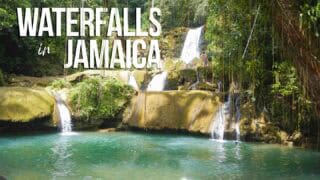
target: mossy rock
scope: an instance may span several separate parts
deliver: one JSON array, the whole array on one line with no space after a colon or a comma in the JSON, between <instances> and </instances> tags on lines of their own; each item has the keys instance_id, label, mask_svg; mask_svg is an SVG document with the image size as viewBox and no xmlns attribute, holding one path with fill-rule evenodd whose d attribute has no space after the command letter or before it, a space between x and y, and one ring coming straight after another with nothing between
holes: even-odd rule
<instances>
[{"instance_id":1,"label":"mossy rock","mask_svg":"<svg viewBox=\"0 0 320 180\"><path fill-rule=\"evenodd\" d=\"M86 80L73 86L67 93L67 99L66 101L69 106L72 113L73 124L75 125L76 129L91 129L99 127L103 124L105 120L116 119L117 115L121 113L127 103L135 92L131 87L127 85L116 79L106 79L99 77L94 77Z\"/></svg>"},{"instance_id":2,"label":"mossy rock","mask_svg":"<svg viewBox=\"0 0 320 180\"><path fill-rule=\"evenodd\" d=\"M169 71L167 80L166 89L169 90L178 90L179 88L179 87L184 87L186 88L181 88L179 89L182 89L187 90L189 86L197 81L197 78L196 71L192 69L182 69L184 70L174 71Z\"/></svg>"},{"instance_id":3,"label":"mossy rock","mask_svg":"<svg viewBox=\"0 0 320 180\"><path fill-rule=\"evenodd\" d=\"M179 71L179 75L180 75L182 79L183 77L183 81L188 82L196 82L197 80L197 72L195 70L191 69L184 69Z\"/></svg>"},{"instance_id":4,"label":"mossy rock","mask_svg":"<svg viewBox=\"0 0 320 180\"><path fill-rule=\"evenodd\" d=\"M254 111L254 104L252 103L246 103L241 106L241 113L240 128L242 139L246 140L247 141L257 141L269 143L282 143L287 140L287 137L286 132L282 131L281 130L276 124L272 123L268 123L267 119L267 115L263 112L257 115Z\"/></svg>"},{"instance_id":5,"label":"mossy rock","mask_svg":"<svg viewBox=\"0 0 320 180\"><path fill-rule=\"evenodd\" d=\"M218 87L214 84L210 84L205 82L201 82L196 85L196 89L200 90L215 91L217 88Z\"/></svg>"},{"instance_id":6,"label":"mossy rock","mask_svg":"<svg viewBox=\"0 0 320 180\"><path fill-rule=\"evenodd\" d=\"M166 85L166 89L169 90L174 90L178 89L179 83L179 73L175 71L170 71L168 74Z\"/></svg>"},{"instance_id":7,"label":"mossy rock","mask_svg":"<svg viewBox=\"0 0 320 180\"><path fill-rule=\"evenodd\" d=\"M164 69L167 71L178 71L184 68L185 64L182 61L174 59L166 59L164 62Z\"/></svg>"},{"instance_id":8,"label":"mossy rock","mask_svg":"<svg viewBox=\"0 0 320 180\"><path fill-rule=\"evenodd\" d=\"M146 129L164 130L168 129L175 130L184 130L197 133L209 134L212 126L212 120L220 104L219 98L218 96L207 91L166 91L162 92L156 92L140 93L132 99L131 104L126 109L123 118L123 122L131 127Z\"/></svg>"},{"instance_id":9,"label":"mossy rock","mask_svg":"<svg viewBox=\"0 0 320 180\"><path fill-rule=\"evenodd\" d=\"M54 97L49 94L45 89L37 88L13 87L0 87L0 121L13 122L29 122L38 119L47 117L51 117L53 113L55 102Z\"/></svg>"},{"instance_id":10,"label":"mossy rock","mask_svg":"<svg viewBox=\"0 0 320 180\"><path fill-rule=\"evenodd\" d=\"M77 73L76 73L69 75L66 77L66 81L74 84L82 81L90 77L85 73L83 72L79 72Z\"/></svg>"},{"instance_id":11,"label":"mossy rock","mask_svg":"<svg viewBox=\"0 0 320 180\"><path fill-rule=\"evenodd\" d=\"M152 78L151 73L150 75L149 71L139 70L135 70L134 72L133 70L133 75L135 78L139 87L141 88L139 89L144 89L144 86L145 88L148 84L148 83Z\"/></svg>"},{"instance_id":12,"label":"mossy rock","mask_svg":"<svg viewBox=\"0 0 320 180\"><path fill-rule=\"evenodd\" d=\"M183 27L178 27L168 31L164 32L160 40L160 47L162 51L162 55L163 55L165 59L170 58L179 57L181 54L181 50L182 50L185 39L187 32L188 29Z\"/></svg>"},{"instance_id":13,"label":"mossy rock","mask_svg":"<svg viewBox=\"0 0 320 180\"><path fill-rule=\"evenodd\" d=\"M279 131L280 133L280 129L276 126L272 124L267 124L266 126L262 128L261 135L264 142L269 143L281 143L281 138L278 133Z\"/></svg>"},{"instance_id":14,"label":"mossy rock","mask_svg":"<svg viewBox=\"0 0 320 180\"><path fill-rule=\"evenodd\" d=\"M265 125L265 122L264 117L260 115L257 117L255 117L254 106L254 104L249 102L241 105L241 114L240 125L241 139L243 139L247 141L263 141L261 134L261 127L262 129Z\"/></svg>"},{"instance_id":15,"label":"mossy rock","mask_svg":"<svg viewBox=\"0 0 320 180\"><path fill-rule=\"evenodd\" d=\"M44 87L48 86L55 80L60 77L51 76L45 77L40 77L22 76L10 75L8 78L8 85L13 87L17 86L22 87Z\"/></svg>"},{"instance_id":16,"label":"mossy rock","mask_svg":"<svg viewBox=\"0 0 320 180\"><path fill-rule=\"evenodd\" d=\"M87 79L89 79L93 77L100 77L108 79L109 78L113 78L125 83L128 82L129 75L129 71L115 70L88 70L84 71L76 73L66 76L66 81L70 82L74 84L81 82Z\"/></svg>"}]
</instances>

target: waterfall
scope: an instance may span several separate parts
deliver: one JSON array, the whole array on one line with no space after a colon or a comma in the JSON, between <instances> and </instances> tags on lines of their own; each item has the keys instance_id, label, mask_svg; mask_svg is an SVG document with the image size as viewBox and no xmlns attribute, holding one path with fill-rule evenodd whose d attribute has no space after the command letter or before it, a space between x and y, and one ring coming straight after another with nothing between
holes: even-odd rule
<instances>
[{"instance_id":1,"label":"waterfall","mask_svg":"<svg viewBox=\"0 0 320 180\"><path fill-rule=\"evenodd\" d=\"M197 88L197 86L200 82L199 72L197 70L196 75L197 78L196 82L191 85L188 89L191 90L196 90Z\"/></svg>"},{"instance_id":2,"label":"waterfall","mask_svg":"<svg viewBox=\"0 0 320 180\"><path fill-rule=\"evenodd\" d=\"M211 136L213 139L222 140L223 140L224 136L225 125L225 121L229 118L230 114L229 110L230 106L230 96L229 94L227 102L223 103L224 104L219 107L218 111L214 117L213 122L212 128L211 131Z\"/></svg>"},{"instance_id":3,"label":"waterfall","mask_svg":"<svg viewBox=\"0 0 320 180\"><path fill-rule=\"evenodd\" d=\"M147 90L148 91L163 91L165 88L167 77L168 73L165 71L161 73L154 76L148 85Z\"/></svg>"},{"instance_id":4,"label":"waterfall","mask_svg":"<svg viewBox=\"0 0 320 180\"><path fill-rule=\"evenodd\" d=\"M236 141L240 141L240 120L241 116L240 107L240 96L238 95L236 96L235 105L235 116L236 120L235 125L236 137Z\"/></svg>"},{"instance_id":5,"label":"waterfall","mask_svg":"<svg viewBox=\"0 0 320 180\"><path fill-rule=\"evenodd\" d=\"M59 116L61 128L61 132L64 133L70 133L72 130L72 125L71 116L70 112L68 108L65 104L63 100L60 95L61 94L57 94L55 95L56 99L57 105Z\"/></svg>"},{"instance_id":6,"label":"waterfall","mask_svg":"<svg viewBox=\"0 0 320 180\"><path fill-rule=\"evenodd\" d=\"M188 64L195 58L199 58L200 56L200 47L201 35L203 27L203 26L193 29L190 29L187 34L182 51L180 58L181 59L187 64Z\"/></svg>"},{"instance_id":7,"label":"waterfall","mask_svg":"<svg viewBox=\"0 0 320 180\"><path fill-rule=\"evenodd\" d=\"M136 80L134 76L133 77L133 73L130 73L129 77L128 84L132 87L137 91L139 91L140 90Z\"/></svg>"}]
</instances>

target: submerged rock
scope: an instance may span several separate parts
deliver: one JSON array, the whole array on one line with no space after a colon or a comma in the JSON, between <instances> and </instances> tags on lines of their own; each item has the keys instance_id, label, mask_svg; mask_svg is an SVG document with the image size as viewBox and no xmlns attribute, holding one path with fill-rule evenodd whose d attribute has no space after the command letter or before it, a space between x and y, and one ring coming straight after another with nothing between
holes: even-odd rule
<instances>
[{"instance_id":1,"label":"submerged rock","mask_svg":"<svg viewBox=\"0 0 320 180\"><path fill-rule=\"evenodd\" d=\"M123 116L123 122L131 127L144 129L165 130L169 129L174 130L185 130L190 132L208 134L210 133L211 126L213 117L220 103L218 96L207 91L167 91L163 92L155 92L141 93L132 99L131 104L127 107Z\"/></svg>"}]
</instances>

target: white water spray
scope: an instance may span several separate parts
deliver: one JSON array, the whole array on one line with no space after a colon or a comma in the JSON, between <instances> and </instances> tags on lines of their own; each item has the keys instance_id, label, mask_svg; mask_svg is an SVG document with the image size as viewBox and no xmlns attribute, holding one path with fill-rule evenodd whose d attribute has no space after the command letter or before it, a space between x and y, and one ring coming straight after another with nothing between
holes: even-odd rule
<instances>
[{"instance_id":1,"label":"white water spray","mask_svg":"<svg viewBox=\"0 0 320 180\"><path fill-rule=\"evenodd\" d=\"M196 90L197 88L197 86L200 82L199 72L197 70L196 75L197 78L196 82L191 85L188 89L191 90Z\"/></svg>"},{"instance_id":2,"label":"white water spray","mask_svg":"<svg viewBox=\"0 0 320 180\"><path fill-rule=\"evenodd\" d=\"M130 73L128 81L128 84L132 87L137 91L141 90L140 89L135 78L132 73Z\"/></svg>"},{"instance_id":3,"label":"white water spray","mask_svg":"<svg viewBox=\"0 0 320 180\"><path fill-rule=\"evenodd\" d=\"M163 91L165 88L167 77L168 73L165 71L161 73L154 76L148 85L147 90L148 91Z\"/></svg>"},{"instance_id":4,"label":"white water spray","mask_svg":"<svg viewBox=\"0 0 320 180\"><path fill-rule=\"evenodd\" d=\"M236 119L235 125L236 137L236 141L240 141L240 120L241 116L240 107L240 97L239 94L236 98L235 103L235 113L236 111L235 115Z\"/></svg>"},{"instance_id":5,"label":"white water spray","mask_svg":"<svg viewBox=\"0 0 320 180\"><path fill-rule=\"evenodd\" d=\"M181 59L187 64L191 63L191 61L195 58L199 58L200 56L200 48L201 36L203 28L203 26L193 29L190 29L187 34L182 51L180 58Z\"/></svg>"},{"instance_id":6,"label":"white water spray","mask_svg":"<svg viewBox=\"0 0 320 180\"><path fill-rule=\"evenodd\" d=\"M229 94L227 102L223 103L224 104L219 107L218 111L214 117L213 122L213 123L211 131L211 137L214 139L219 140L223 140L224 136L225 125L225 121L229 118L230 114L230 96Z\"/></svg>"},{"instance_id":7,"label":"white water spray","mask_svg":"<svg viewBox=\"0 0 320 180\"><path fill-rule=\"evenodd\" d=\"M55 96L56 98L58 111L59 113L59 117L61 125L61 129L62 133L68 133L72 132L72 125L71 116L70 112L68 108L65 104L60 94L56 94Z\"/></svg>"}]
</instances>

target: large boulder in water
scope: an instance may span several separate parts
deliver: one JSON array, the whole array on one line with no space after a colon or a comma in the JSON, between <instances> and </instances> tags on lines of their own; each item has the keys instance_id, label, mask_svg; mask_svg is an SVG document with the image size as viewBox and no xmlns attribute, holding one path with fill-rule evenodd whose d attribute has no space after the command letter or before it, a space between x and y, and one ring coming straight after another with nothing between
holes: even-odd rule
<instances>
[{"instance_id":1,"label":"large boulder in water","mask_svg":"<svg viewBox=\"0 0 320 180\"><path fill-rule=\"evenodd\" d=\"M45 89L41 88L36 88L14 87L0 87L0 130L6 128L13 128L17 127L26 128L36 129L36 127L32 127L31 124L36 125L43 125L51 120L54 109L55 100L53 96L48 93Z\"/></svg>"},{"instance_id":2,"label":"large boulder in water","mask_svg":"<svg viewBox=\"0 0 320 180\"><path fill-rule=\"evenodd\" d=\"M131 103L124 112L123 123L127 124L128 126L142 129L165 130L183 130L196 133L209 134L211 129L212 121L220 104L219 97L216 95L208 91L165 91L161 92L156 92L140 93L132 99Z\"/></svg>"}]
</instances>

